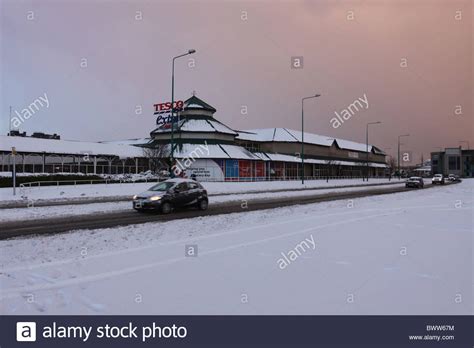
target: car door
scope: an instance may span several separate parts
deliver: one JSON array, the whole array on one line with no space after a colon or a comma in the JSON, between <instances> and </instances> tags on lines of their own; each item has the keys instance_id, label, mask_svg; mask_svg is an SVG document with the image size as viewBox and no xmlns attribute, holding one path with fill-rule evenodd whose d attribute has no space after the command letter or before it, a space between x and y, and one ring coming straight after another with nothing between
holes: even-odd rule
<instances>
[{"instance_id":1,"label":"car door","mask_svg":"<svg viewBox=\"0 0 474 348\"><path fill-rule=\"evenodd\" d=\"M174 204L177 206L182 206L187 204L190 200L189 194L189 190L188 186L186 182L182 182L177 185L174 190Z\"/></svg>"},{"instance_id":2,"label":"car door","mask_svg":"<svg viewBox=\"0 0 474 348\"><path fill-rule=\"evenodd\" d=\"M191 203L196 202L200 195L200 189L198 184L193 182L189 182L191 183L188 183L189 189L189 196L190 200L189 203Z\"/></svg>"}]
</instances>

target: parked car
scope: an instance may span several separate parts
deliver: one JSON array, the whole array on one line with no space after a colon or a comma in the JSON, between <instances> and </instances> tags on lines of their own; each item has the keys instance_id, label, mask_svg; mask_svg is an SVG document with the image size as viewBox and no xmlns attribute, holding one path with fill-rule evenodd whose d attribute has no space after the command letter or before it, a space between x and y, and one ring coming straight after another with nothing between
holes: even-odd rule
<instances>
[{"instance_id":1,"label":"parked car","mask_svg":"<svg viewBox=\"0 0 474 348\"><path fill-rule=\"evenodd\" d=\"M201 210L206 210L208 207L208 197L207 192L200 183L193 180L177 178L163 181L150 188L146 191L134 196L133 199L133 208L138 211L153 210L161 211L164 214L169 214L174 208L193 206Z\"/></svg>"},{"instance_id":2,"label":"parked car","mask_svg":"<svg viewBox=\"0 0 474 348\"><path fill-rule=\"evenodd\" d=\"M416 188L422 188L424 187L424 183L423 178L419 177L411 177L405 182L406 188L411 188L409 187Z\"/></svg>"},{"instance_id":3,"label":"parked car","mask_svg":"<svg viewBox=\"0 0 474 348\"><path fill-rule=\"evenodd\" d=\"M435 174L432 179L432 184L445 184L446 182L446 181L445 177L441 174Z\"/></svg>"},{"instance_id":4,"label":"parked car","mask_svg":"<svg viewBox=\"0 0 474 348\"><path fill-rule=\"evenodd\" d=\"M457 182L461 181L459 176L454 174L449 174L448 179L451 182Z\"/></svg>"}]
</instances>

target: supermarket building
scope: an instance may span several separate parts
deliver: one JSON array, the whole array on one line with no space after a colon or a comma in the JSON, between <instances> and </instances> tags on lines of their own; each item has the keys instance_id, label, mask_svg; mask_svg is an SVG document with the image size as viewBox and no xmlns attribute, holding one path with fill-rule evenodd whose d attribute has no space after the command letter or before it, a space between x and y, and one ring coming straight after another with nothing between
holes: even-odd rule
<instances>
[{"instance_id":1,"label":"supermarket building","mask_svg":"<svg viewBox=\"0 0 474 348\"><path fill-rule=\"evenodd\" d=\"M173 137L175 146L174 153L178 168L184 168L187 176L193 174L200 180L234 181L243 180L290 180L299 178L301 174L301 132L284 128L271 128L235 131L215 118L216 109L197 97L193 96L186 101L177 121ZM307 179L326 177L359 177L365 174L367 153L365 144L308 133L304 133L305 155L304 175ZM386 172L385 153L376 147L369 144L369 175L373 177L385 176ZM147 145L156 148L163 147L163 151L169 156L170 152L171 126L164 123L151 132L151 142ZM199 149L199 156L194 155ZM205 147L206 151L200 151Z\"/></svg>"},{"instance_id":2,"label":"supermarket building","mask_svg":"<svg viewBox=\"0 0 474 348\"><path fill-rule=\"evenodd\" d=\"M186 176L195 176L198 180L221 181L288 180L298 179L301 174L301 132L284 128L272 128L243 130L237 131L222 123L215 117L216 109L197 97L193 96L185 101L176 121L173 136L175 162L172 168L178 168ZM16 151L16 172L80 172L90 174L116 174L137 173L149 170L152 162L158 159L163 168L169 168L171 152L171 125L170 120L164 122L158 115L157 125L148 138L114 142L76 142L57 139L41 139L22 136L0 136L0 149L1 171L12 171L12 146ZM355 178L365 175L367 153L369 176L380 177L387 175L387 166L385 162L385 153L375 146L369 145L366 153L366 144L308 133L304 133L305 156L304 175L309 179L332 177L345 178Z\"/></svg>"}]
</instances>

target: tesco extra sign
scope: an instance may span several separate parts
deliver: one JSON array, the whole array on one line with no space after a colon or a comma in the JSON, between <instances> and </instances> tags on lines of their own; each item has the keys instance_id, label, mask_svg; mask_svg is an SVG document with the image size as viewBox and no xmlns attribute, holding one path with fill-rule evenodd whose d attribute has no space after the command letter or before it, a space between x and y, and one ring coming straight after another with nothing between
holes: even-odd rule
<instances>
[{"instance_id":1,"label":"tesco extra sign","mask_svg":"<svg viewBox=\"0 0 474 348\"><path fill-rule=\"evenodd\" d=\"M165 115L159 114L156 121L157 126L162 126L162 128L171 128L172 118L171 119L171 114ZM178 119L177 116L174 116L174 122L177 122Z\"/></svg>"},{"instance_id":2,"label":"tesco extra sign","mask_svg":"<svg viewBox=\"0 0 474 348\"><path fill-rule=\"evenodd\" d=\"M154 104L155 114L158 114L171 112L172 106L171 108L172 104L171 102L164 102L166 103L162 103ZM184 103L184 102L180 100L174 102L174 107L172 108L176 111L182 110Z\"/></svg>"}]
</instances>

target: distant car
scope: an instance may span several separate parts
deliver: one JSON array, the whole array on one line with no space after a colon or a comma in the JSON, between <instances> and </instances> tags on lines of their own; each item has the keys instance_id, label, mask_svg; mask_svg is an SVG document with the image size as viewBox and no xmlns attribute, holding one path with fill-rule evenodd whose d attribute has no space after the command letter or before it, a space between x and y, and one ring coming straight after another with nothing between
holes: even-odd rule
<instances>
[{"instance_id":1,"label":"distant car","mask_svg":"<svg viewBox=\"0 0 474 348\"><path fill-rule=\"evenodd\" d=\"M424 183L423 178L419 177L411 177L405 182L406 188L422 188L424 187Z\"/></svg>"},{"instance_id":2,"label":"distant car","mask_svg":"<svg viewBox=\"0 0 474 348\"><path fill-rule=\"evenodd\" d=\"M203 188L201 184L193 180L177 178L175 179L169 179L159 183L145 191L133 197L133 208L138 211L153 210L161 211L164 214L169 214L174 208L194 206L201 210L207 210L208 206L208 198L207 191Z\"/></svg>"},{"instance_id":3,"label":"distant car","mask_svg":"<svg viewBox=\"0 0 474 348\"><path fill-rule=\"evenodd\" d=\"M432 184L440 184L444 185L446 182L445 177L441 174L435 174L432 179Z\"/></svg>"},{"instance_id":4,"label":"distant car","mask_svg":"<svg viewBox=\"0 0 474 348\"><path fill-rule=\"evenodd\" d=\"M449 174L448 179L451 182L457 182L461 181L459 176L454 174Z\"/></svg>"}]
</instances>

